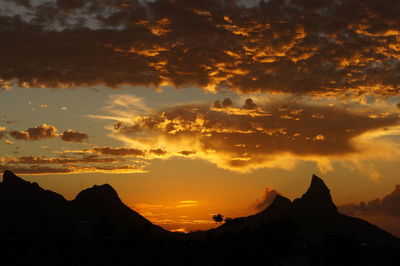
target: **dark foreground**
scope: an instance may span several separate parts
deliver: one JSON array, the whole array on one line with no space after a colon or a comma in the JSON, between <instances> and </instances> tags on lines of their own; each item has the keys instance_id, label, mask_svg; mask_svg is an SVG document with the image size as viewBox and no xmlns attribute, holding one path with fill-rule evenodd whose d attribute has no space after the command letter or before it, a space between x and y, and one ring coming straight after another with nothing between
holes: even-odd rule
<instances>
[{"instance_id":1,"label":"dark foreground","mask_svg":"<svg viewBox=\"0 0 400 266\"><path fill-rule=\"evenodd\" d=\"M6 170L0 188L0 265L125 265L282 265L365 265L400 266L400 240L379 228L363 220L343 215L339 213L331 198L329 190L321 179L313 175L310 187L302 197L293 201L278 195L270 206L256 215L229 220L219 227L210 231L187 234L172 233L152 224L142 216L127 207L120 201L116 192L108 185L96 186L83 191L72 201L65 200L61 195L40 188L37 184L25 181Z\"/></svg>"}]
</instances>

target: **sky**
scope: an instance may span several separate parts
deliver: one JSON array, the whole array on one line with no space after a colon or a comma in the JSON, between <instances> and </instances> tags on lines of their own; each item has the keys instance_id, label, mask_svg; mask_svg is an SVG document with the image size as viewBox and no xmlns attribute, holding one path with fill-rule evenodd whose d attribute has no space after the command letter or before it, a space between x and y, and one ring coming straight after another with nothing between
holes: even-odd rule
<instances>
[{"instance_id":1,"label":"sky","mask_svg":"<svg viewBox=\"0 0 400 266\"><path fill-rule=\"evenodd\" d=\"M400 4L394 1L273 0L266 1L198 0L4 0L0 5L0 171L8 169L30 181L38 182L42 187L58 192L71 201L81 190L94 185L108 183L114 187L125 204L155 223L169 230L186 232L216 227L211 217L218 212L229 218L250 215L267 207L277 193L292 199L299 197L305 192L314 173L320 176L330 188L334 201L342 212L368 220L400 237L400 163Z\"/></svg>"}]
</instances>

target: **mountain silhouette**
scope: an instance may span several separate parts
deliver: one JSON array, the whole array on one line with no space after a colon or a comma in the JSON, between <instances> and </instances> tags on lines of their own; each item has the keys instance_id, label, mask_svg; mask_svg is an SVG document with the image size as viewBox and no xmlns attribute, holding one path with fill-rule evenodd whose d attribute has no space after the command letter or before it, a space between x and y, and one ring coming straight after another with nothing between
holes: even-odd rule
<instances>
[{"instance_id":1,"label":"mountain silhouette","mask_svg":"<svg viewBox=\"0 0 400 266\"><path fill-rule=\"evenodd\" d=\"M82 233L87 236L94 235L116 235L137 233L144 234L158 234L169 233L160 227L155 225L122 203L118 196L117 192L108 184L98 186L96 185L79 193L74 200L70 201L66 200L63 196L49 190L44 190L35 182L32 183L24 180L10 171L5 171L3 175L3 182L0 183L0 211L3 215L0 221L1 229L0 234L11 235L23 235L68 236L75 235L78 231L82 231L81 227L88 232Z\"/></svg>"},{"instance_id":2,"label":"mountain silhouette","mask_svg":"<svg viewBox=\"0 0 400 266\"><path fill-rule=\"evenodd\" d=\"M335 205L332 200L329 188L325 185L324 181L315 175L313 175L311 183L306 193L302 195L302 197L293 201L293 205L297 215L312 216L319 216L334 215L338 213L337 207Z\"/></svg>"},{"instance_id":3,"label":"mountain silhouette","mask_svg":"<svg viewBox=\"0 0 400 266\"><path fill-rule=\"evenodd\" d=\"M26 181L9 171L5 171L0 186L0 265L167 265L230 265L304 265L321 266L348 265L395 266L400 265L400 240L387 232L361 219L347 216L339 213L332 199L329 189L321 178L313 175L308 190L299 198L292 201L284 196L278 194L270 205L259 213L250 216L230 219L220 226L207 231L182 234L169 232L155 225L127 206L120 199L116 191L108 184L96 185L80 192L75 199L69 201L57 193L43 189L36 183Z\"/></svg>"},{"instance_id":4,"label":"mountain silhouette","mask_svg":"<svg viewBox=\"0 0 400 266\"><path fill-rule=\"evenodd\" d=\"M300 197L292 201L278 194L270 205L265 209L257 214L246 217L236 218L229 221L217 228L209 231L216 235L221 235L227 232L232 233L242 232L243 230L256 232L267 226L272 232L275 226L281 227L282 223L278 222L290 222L286 228L280 228L275 230L280 230L291 231L293 239L298 238L302 239L306 243L322 243L332 236L343 236L351 237L359 243L374 245L388 244L400 246L400 240L396 237L374 225L371 224L361 219L340 214L335 204L333 203L329 188L325 185L324 181L315 175L313 175L309 189Z\"/></svg>"},{"instance_id":5,"label":"mountain silhouette","mask_svg":"<svg viewBox=\"0 0 400 266\"><path fill-rule=\"evenodd\" d=\"M167 233L162 228L153 224L142 216L122 203L116 191L109 184L105 184L99 186L95 185L91 188L86 189L79 193L71 203L75 212L75 220L91 221L107 227L99 230L106 230L101 233L112 234L122 234L133 233L137 234L150 233Z\"/></svg>"}]
</instances>

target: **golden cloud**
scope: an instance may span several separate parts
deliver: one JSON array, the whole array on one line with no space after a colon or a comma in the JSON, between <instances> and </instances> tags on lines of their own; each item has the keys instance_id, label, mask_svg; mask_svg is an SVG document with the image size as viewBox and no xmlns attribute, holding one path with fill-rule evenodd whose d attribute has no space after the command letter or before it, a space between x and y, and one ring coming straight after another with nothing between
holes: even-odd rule
<instances>
[{"instance_id":1,"label":"golden cloud","mask_svg":"<svg viewBox=\"0 0 400 266\"><path fill-rule=\"evenodd\" d=\"M283 5L280 0L260 1L258 5L248 7L229 0L208 0L144 1L130 0L120 3L104 0L88 1L55 1L36 6L27 1L14 1L19 7L19 12L29 13L30 20L23 20L24 16L0 13L0 59L0 87L9 89L14 85L25 87L52 87L61 88L83 86L105 85L113 88L125 85L143 85L153 87L169 84L176 87L197 86L209 91L229 89L244 93L271 92L319 95L356 96L367 93L378 95L398 95L400 87L400 35L399 6L393 1L385 1L379 4L374 0L361 1L357 0L340 1L333 4L329 1L291 1ZM1 4L6 7L12 0Z\"/></svg>"},{"instance_id":2,"label":"golden cloud","mask_svg":"<svg viewBox=\"0 0 400 266\"><path fill-rule=\"evenodd\" d=\"M36 157L31 155L27 156L14 157L10 156L0 157L0 171L9 170L19 174L33 174L37 175L56 174L92 173L143 173L147 172L144 168L149 164L141 161L134 161L117 158L103 157L96 155L86 155L79 157L67 156L63 155L58 157L52 158L41 156Z\"/></svg>"},{"instance_id":3,"label":"golden cloud","mask_svg":"<svg viewBox=\"0 0 400 266\"><path fill-rule=\"evenodd\" d=\"M347 160L354 161L358 158L364 158L376 156L387 159L392 156L397 156L398 152L392 153L395 146L378 139L391 134L398 134L399 120L396 114L386 114L371 118L371 112L352 111L337 107L296 103L290 105L277 103L265 105L257 105L251 100L247 99L242 109L229 104L224 106L215 103L211 106L200 104L181 105L144 115L136 115L131 122L117 122L113 129L114 137L132 146L139 147L145 150L157 148L167 151L164 155L165 158L173 156L188 156L205 159L223 168L243 172L264 167L292 168L298 160L306 160L318 162L319 167L324 170L330 170L330 160ZM374 151L378 144L381 148L379 152ZM247 111L256 111L260 116Z\"/></svg>"},{"instance_id":4,"label":"golden cloud","mask_svg":"<svg viewBox=\"0 0 400 266\"><path fill-rule=\"evenodd\" d=\"M57 129L53 126L45 124L43 124L43 125L31 128L29 128L25 131L15 131L17 130L10 131L10 135L17 140L33 140L48 139L55 138L58 136Z\"/></svg>"}]
</instances>

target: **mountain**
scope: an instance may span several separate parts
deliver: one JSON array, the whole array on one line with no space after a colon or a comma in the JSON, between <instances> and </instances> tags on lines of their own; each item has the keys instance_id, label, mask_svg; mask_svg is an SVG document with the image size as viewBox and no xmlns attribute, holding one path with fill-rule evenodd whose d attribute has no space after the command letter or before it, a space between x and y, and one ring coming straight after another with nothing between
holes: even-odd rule
<instances>
[{"instance_id":1,"label":"mountain","mask_svg":"<svg viewBox=\"0 0 400 266\"><path fill-rule=\"evenodd\" d=\"M313 175L312 178L311 183L307 191L302 196L302 197L293 201L293 206L295 211L297 215L302 216L329 216L338 214L337 208L333 202L331 196L329 188L325 185L324 181L315 175Z\"/></svg>"},{"instance_id":2,"label":"mountain","mask_svg":"<svg viewBox=\"0 0 400 266\"><path fill-rule=\"evenodd\" d=\"M217 228L208 231L191 233L184 235L163 230L123 204L115 190L108 184L88 188L79 193L74 200L69 201L60 195L51 191L42 189L38 184L25 181L9 171L5 171L0 187L0 265L158 265L209 265L213 266L234 265L300 265L331 266L342 265L398 266L400 261L400 240L368 222L339 213L332 199L329 189L319 177L313 175L309 188L301 197L292 201L280 195L276 196L270 206L254 215L229 220Z\"/></svg>"},{"instance_id":3,"label":"mountain","mask_svg":"<svg viewBox=\"0 0 400 266\"><path fill-rule=\"evenodd\" d=\"M132 210L121 201L116 192L111 186L107 184L99 186L96 185L79 193L74 200L70 201L66 200L63 196L49 190L44 190L36 183L27 182L9 171L5 171L3 175L3 182L0 183L0 211L2 219L0 219L0 235L43 236L94 236L117 235L170 234L158 226L154 225L149 221L136 212Z\"/></svg>"},{"instance_id":4,"label":"mountain","mask_svg":"<svg viewBox=\"0 0 400 266\"><path fill-rule=\"evenodd\" d=\"M329 188L325 185L324 181L317 176L313 175L308 190L299 198L292 201L278 194L275 198L271 205L259 213L246 217L236 218L229 221L217 228L209 231L217 237L227 233L252 232L259 232L267 229L270 232L284 232L285 236L294 241L299 241L305 243L316 243L323 244L333 238L341 237L349 239L350 238L360 244L377 245L395 245L400 247L400 240L394 236L376 226L369 223L361 219L347 216L339 213L337 208L332 199Z\"/></svg>"}]
</instances>

